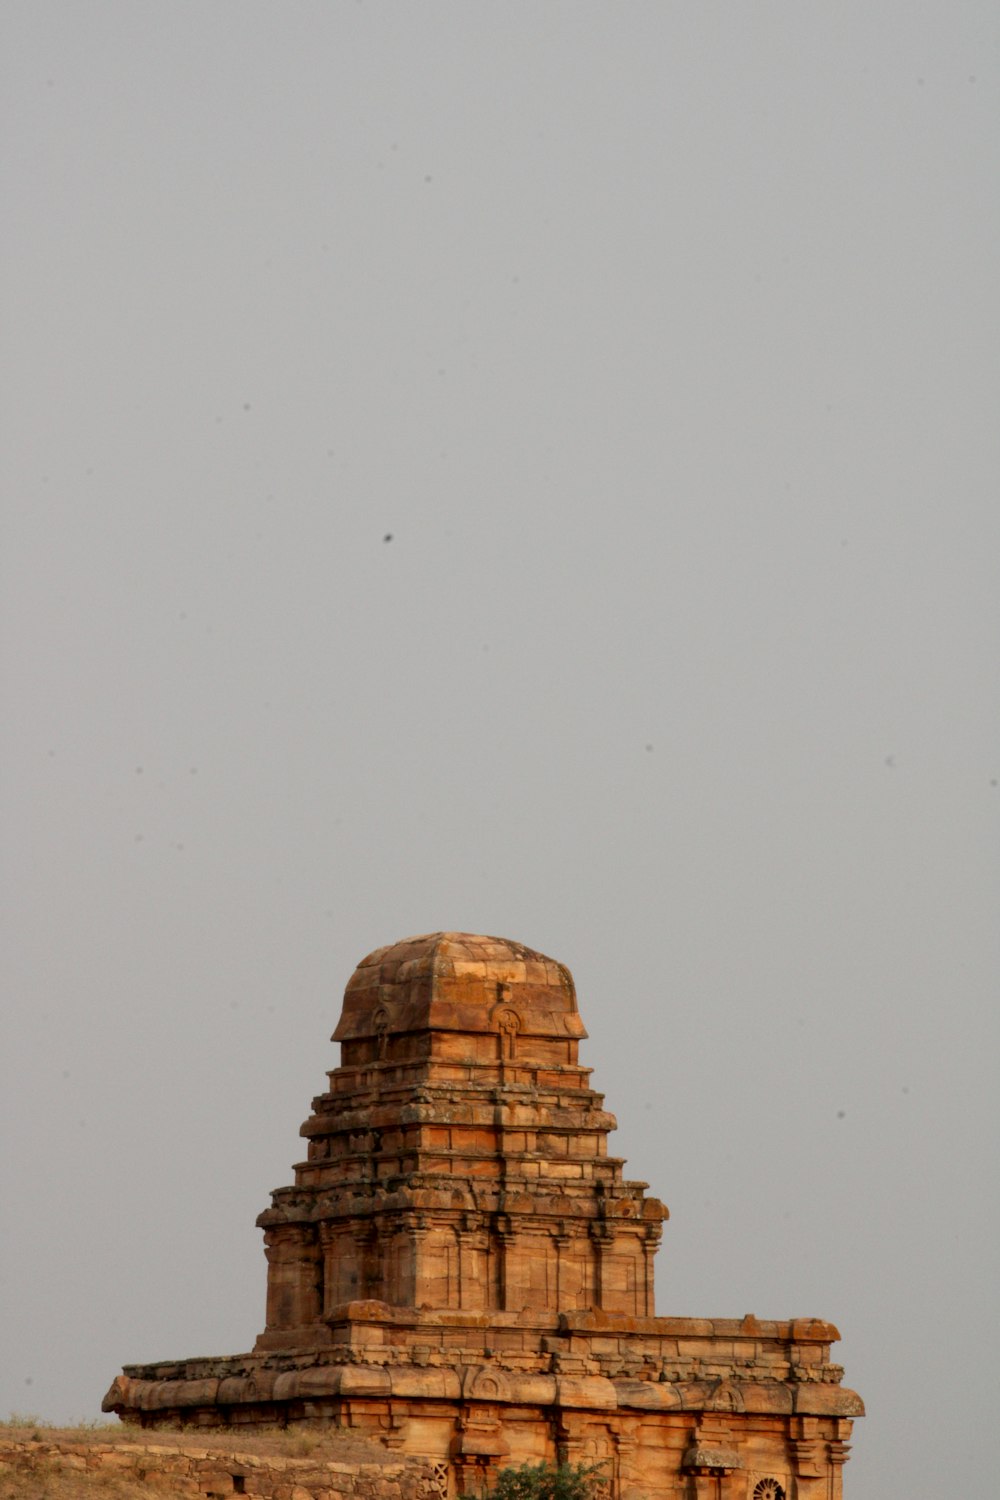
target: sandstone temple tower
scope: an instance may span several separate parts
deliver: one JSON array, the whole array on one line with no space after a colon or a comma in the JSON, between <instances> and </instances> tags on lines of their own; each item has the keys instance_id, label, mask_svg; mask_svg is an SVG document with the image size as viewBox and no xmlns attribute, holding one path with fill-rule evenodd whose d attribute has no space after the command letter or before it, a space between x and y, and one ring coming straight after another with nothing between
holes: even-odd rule
<instances>
[{"instance_id":1,"label":"sandstone temple tower","mask_svg":"<svg viewBox=\"0 0 1000 1500\"><path fill-rule=\"evenodd\" d=\"M667 1210L606 1149L615 1123L577 1058L584 1030L567 968L512 941L442 932L379 949L361 962L348 984L335 1037L343 1056L303 1127L308 1155L261 1216L268 1265L266 1325L250 1354L127 1367L108 1392L103 1408L140 1423L253 1424L300 1421L351 1428L435 1462L443 1496L479 1492L500 1466L529 1461L601 1462L612 1500L839 1500L852 1420L864 1409L828 1356L837 1329L814 1318L777 1322L656 1317L652 1267Z\"/></svg>"}]
</instances>

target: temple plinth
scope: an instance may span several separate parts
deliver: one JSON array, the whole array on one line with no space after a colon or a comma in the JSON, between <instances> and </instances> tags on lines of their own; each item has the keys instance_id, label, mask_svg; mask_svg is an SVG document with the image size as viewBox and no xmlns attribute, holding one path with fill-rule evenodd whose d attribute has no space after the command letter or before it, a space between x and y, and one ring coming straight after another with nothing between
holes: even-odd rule
<instances>
[{"instance_id":1,"label":"temple plinth","mask_svg":"<svg viewBox=\"0 0 1000 1500\"><path fill-rule=\"evenodd\" d=\"M268 1264L266 1326L249 1355L125 1367L103 1406L140 1423L255 1424L302 1421L351 1427L438 1463L444 1493L477 1490L501 1464L541 1460L603 1461L615 1500L634 1489L645 1495L838 1500L851 1419L864 1410L828 1357L837 1329L815 1319L769 1322L655 1317L653 1263L667 1209L607 1151L614 1120L577 1057L584 1030L571 975L563 965L512 941L440 932L379 949L361 962L347 986L338 1027L341 1059L305 1123L306 1156L260 1217Z\"/></svg>"}]
</instances>

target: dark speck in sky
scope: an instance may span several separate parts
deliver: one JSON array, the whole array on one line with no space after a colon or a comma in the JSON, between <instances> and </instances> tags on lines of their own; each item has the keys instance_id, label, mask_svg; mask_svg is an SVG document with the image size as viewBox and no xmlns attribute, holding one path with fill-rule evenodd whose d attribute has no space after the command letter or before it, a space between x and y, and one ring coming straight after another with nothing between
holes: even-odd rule
<instances>
[{"instance_id":1,"label":"dark speck in sky","mask_svg":"<svg viewBox=\"0 0 1000 1500\"><path fill-rule=\"evenodd\" d=\"M393 539L393 534L388 532L383 535L383 543L390 543Z\"/></svg>"},{"instance_id":2,"label":"dark speck in sky","mask_svg":"<svg viewBox=\"0 0 1000 1500\"><path fill-rule=\"evenodd\" d=\"M846 1117L846 1111L842 1110L837 1110L837 1118L842 1119Z\"/></svg>"}]
</instances>

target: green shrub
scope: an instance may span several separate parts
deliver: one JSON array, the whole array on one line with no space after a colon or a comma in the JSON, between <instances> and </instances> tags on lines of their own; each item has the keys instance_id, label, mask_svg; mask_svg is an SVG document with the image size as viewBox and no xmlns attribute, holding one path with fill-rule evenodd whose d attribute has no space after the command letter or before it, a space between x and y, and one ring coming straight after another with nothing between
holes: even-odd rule
<instances>
[{"instance_id":1,"label":"green shrub","mask_svg":"<svg viewBox=\"0 0 1000 1500\"><path fill-rule=\"evenodd\" d=\"M585 1465L560 1464L555 1466L542 1462L536 1465L528 1464L501 1470L488 1500L594 1500L596 1488L602 1483L601 1464Z\"/></svg>"}]
</instances>

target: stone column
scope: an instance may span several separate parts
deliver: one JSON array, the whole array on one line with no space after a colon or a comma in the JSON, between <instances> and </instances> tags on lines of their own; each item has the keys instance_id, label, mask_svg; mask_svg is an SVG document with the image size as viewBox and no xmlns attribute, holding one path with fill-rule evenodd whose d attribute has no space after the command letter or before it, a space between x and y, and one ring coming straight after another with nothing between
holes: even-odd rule
<instances>
[{"instance_id":1,"label":"stone column","mask_svg":"<svg viewBox=\"0 0 1000 1500\"><path fill-rule=\"evenodd\" d=\"M598 1308L606 1310L607 1280L607 1260L614 1242L613 1232L603 1220L590 1224L590 1231L594 1260L594 1281L595 1303Z\"/></svg>"},{"instance_id":2,"label":"stone column","mask_svg":"<svg viewBox=\"0 0 1000 1500\"><path fill-rule=\"evenodd\" d=\"M846 1419L838 1419L835 1424L836 1436L828 1442L829 1461L831 1466L831 1486L830 1490L831 1500L843 1500L843 1466L849 1457L850 1445L847 1440L851 1435L853 1423Z\"/></svg>"},{"instance_id":3,"label":"stone column","mask_svg":"<svg viewBox=\"0 0 1000 1500\"><path fill-rule=\"evenodd\" d=\"M411 1287L412 1305L419 1306L428 1300L426 1282L428 1273L426 1252L427 1226L426 1216L418 1211L407 1226L405 1231L409 1242L409 1257L412 1270Z\"/></svg>"},{"instance_id":4,"label":"stone column","mask_svg":"<svg viewBox=\"0 0 1000 1500\"><path fill-rule=\"evenodd\" d=\"M321 1311L322 1266L320 1249L311 1226L287 1224L265 1231L265 1253L268 1264L266 1325L268 1330L309 1325L317 1321Z\"/></svg>"},{"instance_id":5,"label":"stone column","mask_svg":"<svg viewBox=\"0 0 1000 1500\"><path fill-rule=\"evenodd\" d=\"M386 1231L385 1270L383 1289L384 1300L392 1305L411 1306L415 1304L414 1285L413 1244L406 1228L397 1221L390 1231Z\"/></svg>"},{"instance_id":6,"label":"stone column","mask_svg":"<svg viewBox=\"0 0 1000 1500\"><path fill-rule=\"evenodd\" d=\"M489 1308L489 1294L486 1249L486 1237L482 1229L475 1224L473 1215L467 1214L461 1226L457 1229L458 1257L459 1305L463 1310L484 1311Z\"/></svg>"},{"instance_id":7,"label":"stone column","mask_svg":"<svg viewBox=\"0 0 1000 1500\"><path fill-rule=\"evenodd\" d=\"M331 1224L322 1224L318 1230L323 1251L324 1281L323 1313L328 1314L334 1306L352 1300L357 1296L356 1283L351 1280L357 1273L354 1251L350 1230Z\"/></svg>"},{"instance_id":8,"label":"stone column","mask_svg":"<svg viewBox=\"0 0 1000 1500\"><path fill-rule=\"evenodd\" d=\"M561 1413L557 1418L555 1434L556 1456L557 1464L577 1466L584 1462L582 1436L565 1413Z\"/></svg>"},{"instance_id":9,"label":"stone column","mask_svg":"<svg viewBox=\"0 0 1000 1500\"><path fill-rule=\"evenodd\" d=\"M496 1279L497 1305L499 1310L509 1310L512 1286L511 1267L510 1262L513 1255L513 1238L511 1222L506 1215L497 1215L490 1238L496 1266Z\"/></svg>"},{"instance_id":10,"label":"stone column","mask_svg":"<svg viewBox=\"0 0 1000 1500\"><path fill-rule=\"evenodd\" d=\"M649 1317L655 1316L654 1261L662 1236L662 1228L660 1224L646 1226L643 1241L644 1273L644 1316Z\"/></svg>"},{"instance_id":11,"label":"stone column","mask_svg":"<svg viewBox=\"0 0 1000 1500\"><path fill-rule=\"evenodd\" d=\"M372 1297L380 1297L378 1270L378 1234L377 1225L369 1218L354 1226L353 1235L357 1273L357 1284L353 1296L358 1299L366 1299Z\"/></svg>"},{"instance_id":12,"label":"stone column","mask_svg":"<svg viewBox=\"0 0 1000 1500\"><path fill-rule=\"evenodd\" d=\"M812 1417L793 1417L789 1424L789 1449L791 1454L793 1471L796 1477L796 1500L826 1500L827 1489L819 1430L819 1419Z\"/></svg>"},{"instance_id":13,"label":"stone column","mask_svg":"<svg viewBox=\"0 0 1000 1500\"><path fill-rule=\"evenodd\" d=\"M636 1439L631 1431L620 1431L613 1434L614 1450L613 1471L611 1489L612 1500L618 1500L627 1489L632 1487L632 1467L634 1455L637 1445ZM635 1477L641 1483L641 1474Z\"/></svg>"},{"instance_id":14,"label":"stone column","mask_svg":"<svg viewBox=\"0 0 1000 1500\"><path fill-rule=\"evenodd\" d=\"M573 1242L572 1237L565 1233L565 1225L560 1225L559 1230L552 1235L556 1254L556 1297L555 1302L556 1310L563 1310L567 1305L566 1272L566 1254Z\"/></svg>"}]
</instances>

